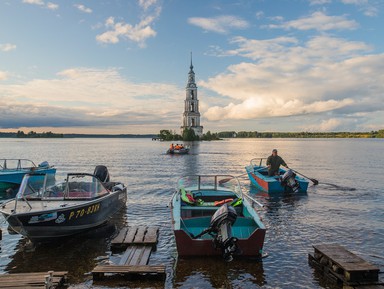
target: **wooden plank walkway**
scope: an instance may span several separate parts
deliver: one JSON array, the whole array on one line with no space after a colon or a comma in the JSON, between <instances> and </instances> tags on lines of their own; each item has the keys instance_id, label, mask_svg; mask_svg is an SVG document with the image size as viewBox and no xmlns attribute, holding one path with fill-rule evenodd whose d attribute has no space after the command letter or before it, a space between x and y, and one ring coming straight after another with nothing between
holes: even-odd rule
<instances>
[{"instance_id":1,"label":"wooden plank walkway","mask_svg":"<svg viewBox=\"0 0 384 289\"><path fill-rule=\"evenodd\" d=\"M50 271L46 272L24 273L18 273L6 274L0 275L0 288L9 289L27 289L31 288L35 289L39 288L43 289L48 289L55 288L58 286L65 285L67 282L67 276L68 272L66 271L54 272L56 271Z\"/></svg>"},{"instance_id":2,"label":"wooden plank walkway","mask_svg":"<svg viewBox=\"0 0 384 289\"><path fill-rule=\"evenodd\" d=\"M92 272L94 280L102 280L105 276L105 274L118 274L130 277L139 277L164 280L166 276L166 267L163 265L148 265L150 256L158 241L159 227L135 226L130 226L122 229L116 237L111 241L112 250L126 248L126 250L122 255L118 265L98 265Z\"/></svg>"},{"instance_id":3,"label":"wooden plank walkway","mask_svg":"<svg viewBox=\"0 0 384 289\"><path fill-rule=\"evenodd\" d=\"M116 237L112 240L111 244L112 250L117 249L124 249L130 245L150 245L154 247L158 241L158 237L159 229L158 227L136 226L132 226L130 227L126 227L122 229Z\"/></svg>"},{"instance_id":4,"label":"wooden plank walkway","mask_svg":"<svg viewBox=\"0 0 384 289\"><path fill-rule=\"evenodd\" d=\"M369 263L360 257L347 250L343 247L337 244L322 244L320 245L314 245L314 255L309 254L309 263L324 272L324 275L328 275L329 279L334 280L338 283L341 283L345 285L377 285L378 280L379 268Z\"/></svg>"}]
</instances>

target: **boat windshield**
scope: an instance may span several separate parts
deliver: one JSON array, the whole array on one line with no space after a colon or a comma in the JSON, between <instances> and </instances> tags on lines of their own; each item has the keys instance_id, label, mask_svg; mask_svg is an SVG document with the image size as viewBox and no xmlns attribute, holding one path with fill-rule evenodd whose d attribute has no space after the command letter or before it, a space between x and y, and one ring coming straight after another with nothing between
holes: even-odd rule
<instances>
[{"instance_id":1,"label":"boat windshield","mask_svg":"<svg viewBox=\"0 0 384 289\"><path fill-rule=\"evenodd\" d=\"M36 166L31 160L25 159L0 159L0 171L8 171L28 169L35 168Z\"/></svg>"},{"instance_id":2,"label":"boat windshield","mask_svg":"<svg viewBox=\"0 0 384 289\"><path fill-rule=\"evenodd\" d=\"M237 178L233 176L229 175L194 175L192 176L186 176L179 179L178 183L178 187L193 191L194 190L200 190L205 189L203 190L231 191L235 193L239 196L241 196L242 192L240 184Z\"/></svg>"},{"instance_id":3,"label":"boat windshield","mask_svg":"<svg viewBox=\"0 0 384 289\"><path fill-rule=\"evenodd\" d=\"M68 174L66 179L61 182L56 182L54 174L31 174L25 176L20 187L17 197L19 199L92 199L107 194L108 192L101 182L94 176L90 174Z\"/></svg>"}]
</instances>

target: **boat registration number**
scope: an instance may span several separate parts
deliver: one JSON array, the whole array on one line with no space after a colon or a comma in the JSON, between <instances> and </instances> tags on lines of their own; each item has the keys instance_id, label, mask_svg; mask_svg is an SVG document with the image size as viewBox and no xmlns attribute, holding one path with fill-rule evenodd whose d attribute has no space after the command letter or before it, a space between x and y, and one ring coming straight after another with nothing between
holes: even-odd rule
<instances>
[{"instance_id":1,"label":"boat registration number","mask_svg":"<svg viewBox=\"0 0 384 289\"><path fill-rule=\"evenodd\" d=\"M86 215L92 214L98 211L99 211L100 207L100 203L99 203L89 206L90 207L80 209L73 211L70 212L68 220L80 218Z\"/></svg>"}]
</instances>

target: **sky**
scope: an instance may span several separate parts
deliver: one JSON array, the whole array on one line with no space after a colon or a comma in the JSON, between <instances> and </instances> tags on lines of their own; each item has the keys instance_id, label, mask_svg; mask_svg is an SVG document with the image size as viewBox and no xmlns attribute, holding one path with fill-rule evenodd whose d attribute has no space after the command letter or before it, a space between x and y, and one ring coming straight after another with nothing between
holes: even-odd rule
<instances>
[{"instance_id":1,"label":"sky","mask_svg":"<svg viewBox=\"0 0 384 289\"><path fill-rule=\"evenodd\" d=\"M199 108L204 132L236 131L285 132L370 131L384 129L384 0L180 0L49 0L0 0L0 131L11 132L19 130L43 132L50 131L60 133L157 134L162 128L180 133L191 55L198 90Z\"/></svg>"}]
</instances>

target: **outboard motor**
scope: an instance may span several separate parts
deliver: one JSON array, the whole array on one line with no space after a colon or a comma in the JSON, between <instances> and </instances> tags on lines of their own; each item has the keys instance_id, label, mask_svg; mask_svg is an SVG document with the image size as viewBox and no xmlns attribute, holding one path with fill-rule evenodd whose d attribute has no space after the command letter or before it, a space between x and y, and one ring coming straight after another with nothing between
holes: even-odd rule
<instances>
[{"instance_id":1,"label":"outboard motor","mask_svg":"<svg viewBox=\"0 0 384 289\"><path fill-rule=\"evenodd\" d=\"M232 236L232 226L237 218L237 214L235 208L227 204L225 204L219 208L211 218L210 226L211 232L216 233L214 240L214 244L215 248L220 248L222 251L224 260L228 262L232 261L234 252L237 250L237 238Z\"/></svg>"},{"instance_id":2,"label":"outboard motor","mask_svg":"<svg viewBox=\"0 0 384 289\"><path fill-rule=\"evenodd\" d=\"M108 170L106 166L102 165L99 165L95 167L94 173L93 173L95 177L99 179L101 182L105 183L110 182L110 178Z\"/></svg>"},{"instance_id":3,"label":"outboard motor","mask_svg":"<svg viewBox=\"0 0 384 289\"><path fill-rule=\"evenodd\" d=\"M289 170L285 172L281 178L281 185L285 187L291 188L294 193L298 192L300 187L300 186L297 180L295 179L296 175L290 168Z\"/></svg>"}]
</instances>

